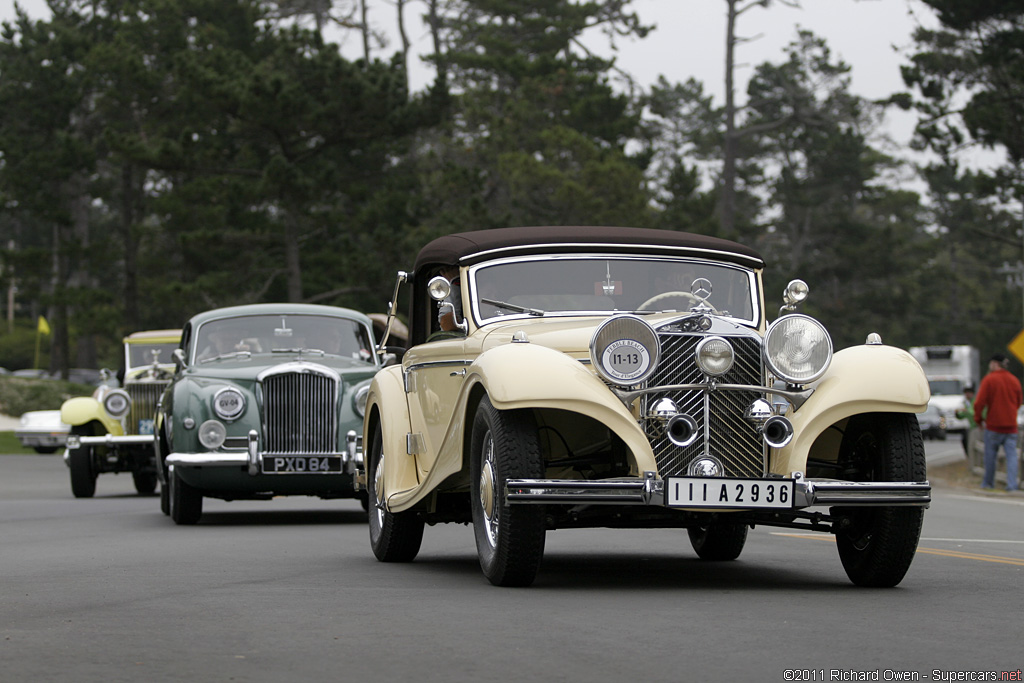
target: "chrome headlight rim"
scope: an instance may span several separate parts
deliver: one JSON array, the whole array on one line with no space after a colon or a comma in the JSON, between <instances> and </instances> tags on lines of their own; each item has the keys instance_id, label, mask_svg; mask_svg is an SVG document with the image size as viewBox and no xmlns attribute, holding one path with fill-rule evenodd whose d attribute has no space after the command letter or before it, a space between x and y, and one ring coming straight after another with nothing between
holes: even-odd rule
<instances>
[{"instance_id":1,"label":"chrome headlight rim","mask_svg":"<svg viewBox=\"0 0 1024 683\"><path fill-rule=\"evenodd\" d=\"M638 316L626 314L609 317L600 324L593 334L590 344L590 353L592 365L605 381L618 386L633 386L644 383L655 373L660 359L661 347L657 333L651 325ZM619 362L615 360L616 352L636 355L630 362Z\"/></svg>"},{"instance_id":2,"label":"chrome headlight rim","mask_svg":"<svg viewBox=\"0 0 1024 683\"><path fill-rule=\"evenodd\" d=\"M809 316L801 314L790 314L779 318L769 326L764 337L763 352L764 362L773 375L792 385L805 385L821 378L829 367L833 354L832 340L823 324ZM811 371L798 374L790 372L781 364L779 351L785 352L788 348L787 342L783 341L779 347L775 337L786 332L795 323L803 323L809 326L804 328L816 330L820 333L816 344L824 344L824 350Z\"/></svg>"},{"instance_id":3,"label":"chrome headlight rim","mask_svg":"<svg viewBox=\"0 0 1024 683\"><path fill-rule=\"evenodd\" d=\"M212 401L212 407L215 415L221 419L229 422L237 419L244 414L247 404L246 398L243 392L236 387L232 386L227 386L218 390L214 395ZM233 405L231 402L232 398L237 398Z\"/></svg>"},{"instance_id":4,"label":"chrome headlight rim","mask_svg":"<svg viewBox=\"0 0 1024 683\"><path fill-rule=\"evenodd\" d=\"M124 389L114 389L107 392L104 396L102 402L103 408L106 413L115 419L119 420L127 415L131 408L132 401L130 396Z\"/></svg>"},{"instance_id":5,"label":"chrome headlight rim","mask_svg":"<svg viewBox=\"0 0 1024 683\"><path fill-rule=\"evenodd\" d=\"M724 337L716 335L712 335L703 338L697 345L694 351L695 360L698 368L707 376L716 377L721 377L731 370L735 362L736 352L731 342ZM705 352L714 344L722 344L728 351L728 357L724 367L715 367L708 362Z\"/></svg>"},{"instance_id":6,"label":"chrome headlight rim","mask_svg":"<svg viewBox=\"0 0 1024 683\"><path fill-rule=\"evenodd\" d=\"M370 387L369 383L357 388L353 394L352 399L353 410L359 417L364 418L365 416L366 409Z\"/></svg>"},{"instance_id":7,"label":"chrome headlight rim","mask_svg":"<svg viewBox=\"0 0 1024 683\"><path fill-rule=\"evenodd\" d=\"M214 451L220 448L226 440L227 432L225 425L217 420L211 419L205 421L201 424L197 433L197 437L201 445L209 451Z\"/></svg>"}]
</instances>

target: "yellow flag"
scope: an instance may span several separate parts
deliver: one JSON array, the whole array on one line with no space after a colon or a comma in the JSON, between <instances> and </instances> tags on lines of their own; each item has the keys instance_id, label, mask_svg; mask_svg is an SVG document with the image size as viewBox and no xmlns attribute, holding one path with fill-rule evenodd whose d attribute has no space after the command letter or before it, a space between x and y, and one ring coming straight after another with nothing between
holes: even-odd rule
<instances>
[{"instance_id":1,"label":"yellow flag","mask_svg":"<svg viewBox=\"0 0 1024 683\"><path fill-rule=\"evenodd\" d=\"M51 331L50 327L44 316L39 315L38 324L37 328L39 333L46 335L50 335Z\"/></svg>"}]
</instances>

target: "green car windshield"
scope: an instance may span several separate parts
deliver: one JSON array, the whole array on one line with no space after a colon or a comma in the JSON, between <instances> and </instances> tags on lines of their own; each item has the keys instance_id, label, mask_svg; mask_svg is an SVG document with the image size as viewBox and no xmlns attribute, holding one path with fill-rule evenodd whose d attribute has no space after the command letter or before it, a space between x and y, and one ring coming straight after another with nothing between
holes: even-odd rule
<instances>
[{"instance_id":1,"label":"green car windshield","mask_svg":"<svg viewBox=\"0 0 1024 683\"><path fill-rule=\"evenodd\" d=\"M195 338L197 342L193 348L194 360L200 363L243 355L301 352L338 356L373 363L372 346L368 329L356 321L339 317L308 315L283 315L277 314L230 317L207 321L198 328Z\"/></svg>"},{"instance_id":2,"label":"green car windshield","mask_svg":"<svg viewBox=\"0 0 1024 683\"><path fill-rule=\"evenodd\" d=\"M473 313L481 325L511 316L530 316L604 314L615 312L634 312L638 313L707 311L755 324L760 320L757 304L755 273L751 270L728 264L696 259L617 256L553 256L501 260L482 264L471 269Z\"/></svg>"}]
</instances>

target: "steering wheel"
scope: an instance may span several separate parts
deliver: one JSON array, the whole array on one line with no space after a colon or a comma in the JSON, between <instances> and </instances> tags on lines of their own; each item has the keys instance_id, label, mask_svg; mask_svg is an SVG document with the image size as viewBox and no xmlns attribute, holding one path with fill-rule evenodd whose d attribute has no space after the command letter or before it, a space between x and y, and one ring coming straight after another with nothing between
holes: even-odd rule
<instances>
[{"instance_id":1,"label":"steering wheel","mask_svg":"<svg viewBox=\"0 0 1024 683\"><path fill-rule=\"evenodd\" d=\"M699 303L703 300L689 292L679 291L669 291L655 295L648 299L639 306L637 310L645 310L657 303L675 297L683 297L688 299L694 303Z\"/></svg>"}]
</instances>

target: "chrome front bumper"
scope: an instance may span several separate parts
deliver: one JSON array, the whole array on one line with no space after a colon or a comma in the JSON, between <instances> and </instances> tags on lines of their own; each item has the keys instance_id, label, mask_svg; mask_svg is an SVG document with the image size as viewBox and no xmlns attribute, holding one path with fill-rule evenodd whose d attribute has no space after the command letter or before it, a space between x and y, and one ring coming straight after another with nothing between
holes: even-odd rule
<instances>
[{"instance_id":1,"label":"chrome front bumper","mask_svg":"<svg viewBox=\"0 0 1024 683\"><path fill-rule=\"evenodd\" d=\"M644 479L578 480L513 479L507 481L505 494L507 504L634 505L665 506L664 481L656 478L655 472L645 472ZM794 509L818 506L927 506L931 503L931 487L929 482L854 482L826 479L806 479L799 473L794 473Z\"/></svg>"},{"instance_id":2,"label":"chrome front bumper","mask_svg":"<svg viewBox=\"0 0 1024 683\"><path fill-rule=\"evenodd\" d=\"M152 445L155 441L154 435L114 435L108 434L100 436L83 436L75 434L69 434L67 437L66 446L70 449L74 449L80 447L80 445L103 445L107 446L130 445Z\"/></svg>"},{"instance_id":3,"label":"chrome front bumper","mask_svg":"<svg viewBox=\"0 0 1024 683\"><path fill-rule=\"evenodd\" d=\"M191 467L246 467L249 475L253 476L262 473L264 453L260 451L258 433L251 429L247 436L247 447L245 452L226 452L212 451L197 453L187 453L175 452L168 454L165 461L169 465ZM357 449L357 442L355 431L350 431L346 439L346 450L338 453L321 454L327 456L342 456L342 472L334 474L355 474L357 467L361 465L361 451Z\"/></svg>"}]
</instances>

